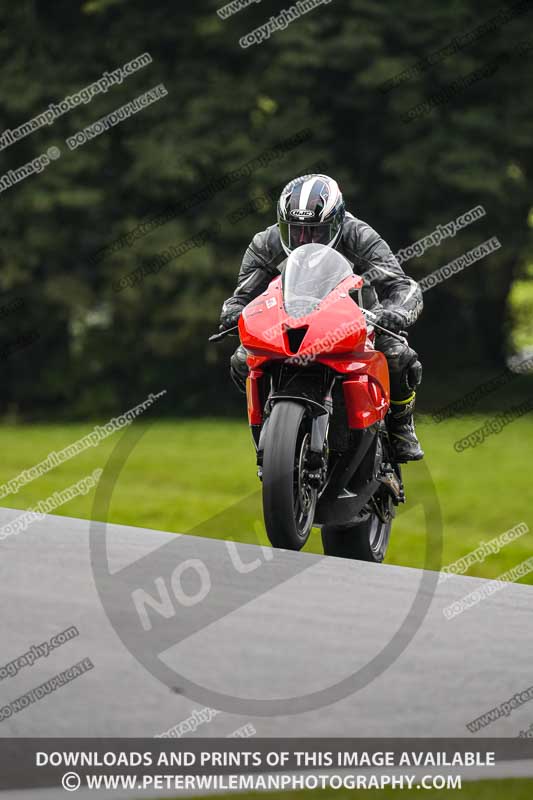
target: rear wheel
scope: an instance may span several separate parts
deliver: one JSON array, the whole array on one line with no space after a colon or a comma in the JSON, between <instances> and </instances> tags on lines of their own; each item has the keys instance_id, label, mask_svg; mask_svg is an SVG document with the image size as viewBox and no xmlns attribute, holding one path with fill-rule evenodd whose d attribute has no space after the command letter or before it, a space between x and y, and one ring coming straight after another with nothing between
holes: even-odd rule
<instances>
[{"instance_id":1,"label":"rear wheel","mask_svg":"<svg viewBox=\"0 0 533 800\"><path fill-rule=\"evenodd\" d=\"M288 400L279 402L273 408L269 421L263 456L262 479L263 509L267 534L273 546L293 550L300 550L307 541L312 527L317 499L317 489L309 484L307 463L310 443L310 420L303 405Z\"/></svg>"},{"instance_id":2,"label":"rear wheel","mask_svg":"<svg viewBox=\"0 0 533 800\"><path fill-rule=\"evenodd\" d=\"M322 540L325 555L354 559L379 563L383 561L389 541L394 513L392 498L388 496L378 504L374 498L361 514L360 518L348 527L322 526Z\"/></svg>"}]
</instances>

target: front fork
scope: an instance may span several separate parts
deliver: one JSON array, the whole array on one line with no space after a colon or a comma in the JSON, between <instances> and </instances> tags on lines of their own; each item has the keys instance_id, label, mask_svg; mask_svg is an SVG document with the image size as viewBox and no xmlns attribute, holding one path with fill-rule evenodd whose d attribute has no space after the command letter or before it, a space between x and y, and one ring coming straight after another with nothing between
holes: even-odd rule
<instances>
[{"instance_id":1,"label":"front fork","mask_svg":"<svg viewBox=\"0 0 533 800\"><path fill-rule=\"evenodd\" d=\"M323 405L310 401L303 397L290 397L306 406L309 415L311 419L310 442L305 464L306 476L310 486L319 490L325 485L327 475L328 455L327 441L330 417L333 410L333 404L330 390L324 401ZM254 443L256 447L257 457L258 477L262 480L262 472L264 445L266 434L271 417L269 412L265 417L262 425L255 425L251 426ZM274 397L270 396L267 401L266 406L270 406L269 411L277 400L289 399L288 396L278 395Z\"/></svg>"},{"instance_id":2,"label":"front fork","mask_svg":"<svg viewBox=\"0 0 533 800\"><path fill-rule=\"evenodd\" d=\"M311 429L311 437L309 450L307 460L308 477L309 483L313 488L320 490L325 484L327 476L328 456L329 455L327 441L331 410L329 408L327 412L312 418Z\"/></svg>"}]
</instances>

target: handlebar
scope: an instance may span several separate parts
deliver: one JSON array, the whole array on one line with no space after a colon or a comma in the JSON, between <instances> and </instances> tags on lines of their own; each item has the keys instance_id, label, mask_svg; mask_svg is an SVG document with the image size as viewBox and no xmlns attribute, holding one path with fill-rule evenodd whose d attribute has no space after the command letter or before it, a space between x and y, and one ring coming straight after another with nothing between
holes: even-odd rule
<instances>
[{"instance_id":1,"label":"handlebar","mask_svg":"<svg viewBox=\"0 0 533 800\"><path fill-rule=\"evenodd\" d=\"M220 341L230 334L238 330L238 325L236 325L219 333L213 335L209 337L208 342L216 342Z\"/></svg>"},{"instance_id":2,"label":"handlebar","mask_svg":"<svg viewBox=\"0 0 533 800\"><path fill-rule=\"evenodd\" d=\"M382 326L375 322L376 316L373 312L363 308L359 308L368 319L372 326L386 333L404 344L407 340L400 335ZM227 336L237 331L238 329L238 325L234 326L214 335L210 336L208 340L210 342L217 342L223 340ZM350 291L350 296L355 300Z\"/></svg>"}]
</instances>

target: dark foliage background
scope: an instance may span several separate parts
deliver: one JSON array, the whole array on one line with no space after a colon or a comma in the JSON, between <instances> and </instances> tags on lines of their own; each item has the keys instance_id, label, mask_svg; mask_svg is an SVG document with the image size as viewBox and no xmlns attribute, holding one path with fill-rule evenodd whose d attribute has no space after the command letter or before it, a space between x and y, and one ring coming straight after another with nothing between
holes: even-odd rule
<instances>
[{"instance_id":1,"label":"dark foliage background","mask_svg":"<svg viewBox=\"0 0 533 800\"><path fill-rule=\"evenodd\" d=\"M2 113L0 131L13 128L147 50L154 63L53 123L0 152L0 175L19 166L56 145L62 156L45 170L0 193L0 306L21 301L16 311L0 315L1 413L29 418L88 417L126 408L164 386L170 391L172 413L230 413L243 407L227 377L228 343L215 349L206 339L217 327L219 305L232 291L241 256L253 233L275 220L273 201L234 224L229 218L236 209L318 163L339 180L350 209L381 232L395 252L480 203L488 215L403 267L417 280L494 235L503 248L425 295L425 311L411 337L426 366L423 402L464 386L462 375L495 374L504 367L512 321L508 292L531 262L531 194L533 163L533 54L527 51L532 12L525 12L387 93L380 89L385 81L506 8L499 1L337 0L317 8L261 44L242 50L239 38L291 4L264 0L223 21L215 14L222 0L194 4L139 0L20 0L15 5L1 0ZM312 131L309 140L198 204L130 245L95 261L93 254L139 224L181 203L197 191L304 129ZM64 139L161 82L169 95L74 151L69 151ZM207 228L214 236L133 287L116 292L112 284L159 253ZM497 58L491 75L466 87L429 113L407 124L403 118L409 109Z\"/></svg>"}]
</instances>

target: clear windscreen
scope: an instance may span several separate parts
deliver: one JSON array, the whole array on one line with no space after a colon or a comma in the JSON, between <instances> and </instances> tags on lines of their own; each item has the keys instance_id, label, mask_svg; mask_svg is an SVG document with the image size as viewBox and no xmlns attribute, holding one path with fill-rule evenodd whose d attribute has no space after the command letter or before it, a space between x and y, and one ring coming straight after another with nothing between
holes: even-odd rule
<instances>
[{"instance_id":1,"label":"clear windscreen","mask_svg":"<svg viewBox=\"0 0 533 800\"><path fill-rule=\"evenodd\" d=\"M300 246L291 254L285 263L282 272L284 306L287 314L295 318L302 317L312 312L323 299L344 279L354 273L350 262L334 249L320 244L313 243Z\"/></svg>"}]
</instances>

